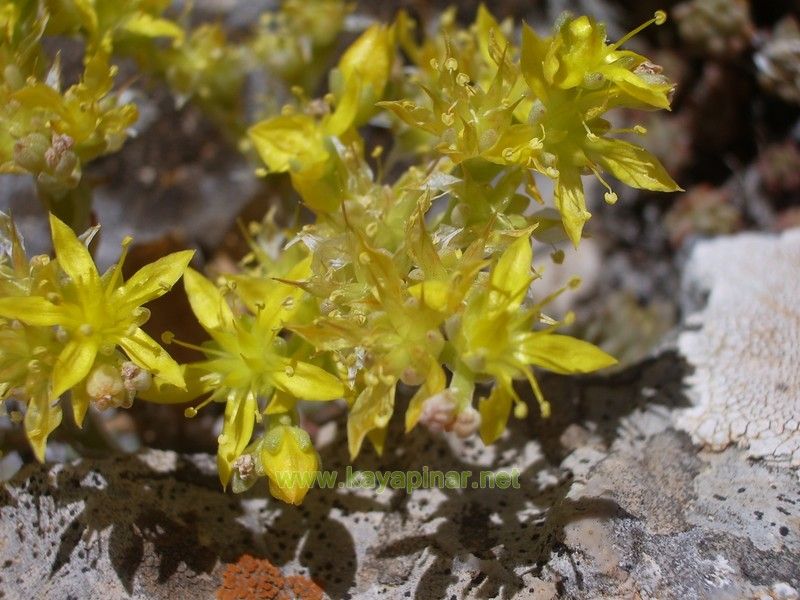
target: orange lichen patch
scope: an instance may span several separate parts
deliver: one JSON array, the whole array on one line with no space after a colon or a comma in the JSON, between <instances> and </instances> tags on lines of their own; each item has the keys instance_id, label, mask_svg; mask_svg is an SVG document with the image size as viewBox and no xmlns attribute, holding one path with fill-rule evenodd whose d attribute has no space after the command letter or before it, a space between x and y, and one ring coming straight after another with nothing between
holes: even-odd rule
<instances>
[{"instance_id":1,"label":"orange lichen patch","mask_svg":"<svg viewBox=\"0 0 800 600\"><path fill-rule=\"evenodd\" d=\"M280 569L267 560L258 558L246 554L241 556L237 562L228 565L223 574L222 586L217 591L217 600L323 600L323 590L313 581L305 577L296 575L284 577Z\"/></svg>"},{"instance_id":2,"label":"orange lichen patch","mask_svg":"<svg viewBox=\"0 0 800 600\"><path fill-rule=\"evenodd\" d=\"M290 598L295 598L299 600L322 600L323 596L323 592L322 588L310 579L302 576L293 575L286 577L286 587L293 594Z\"/></svg>"}]
</instances>

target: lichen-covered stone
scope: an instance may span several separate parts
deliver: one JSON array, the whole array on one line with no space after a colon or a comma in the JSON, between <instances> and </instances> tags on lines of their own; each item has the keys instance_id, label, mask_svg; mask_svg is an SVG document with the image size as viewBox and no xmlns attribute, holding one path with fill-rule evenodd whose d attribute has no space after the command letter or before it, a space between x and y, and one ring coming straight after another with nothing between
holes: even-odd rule
<instances>
[{"instance_id":1,"label":"lichen-covered stone","mask_svg":"<svg viewBox=\"0 0 800 600\"><path fill-rule=\"evenodd\" d=\"M747 455L800 467L800 312L800 230L795 229L778 236L762 234L745 234L698 243L685 267L684 282L687 298L707 298L701 309L702 301L695 304L678 342L680 350L695 371L687 380L694 406L681 412L677 419L678 427L690 433L694 441L714 449L722 449L733 443L746 449Z\"/></svg>"},{"instance_id":2,"label":"lichen-covered stone","mask_svg":"<svg viewBox=\"0 0 800 600\"><path fill-rule=\"evenodd\" d=\"M240 497L221 491L211 457L148 451L135 456L80 461L71 465L28 466L0 493L0 589L6 598L145 599L180 598L213 599L240 588L242 575L257 581L266 595L274 593L283 578L282 594L316 595L320 586L330 598L421 598L619 599L796 598L800 583L800 483L791 471L749 461L739 448L718 452L698 451L687 435L672 429L674 411L688 403L681 390L685 367L677 354L669 351L608 377L542 379L549 397L558 399L550 420L515 421L511 430L494 445L416 430L382 460L366 452L355 467L380 470L437 469L444 471L519 470L519 489L433 489L416 491L347 489L312 490L299 508L271 500L259 485ZM342 423L325 426L325 468L336 470L341 482L349 461ZM399 426L390 436L402 436Z\"/></svg>"}]
</instances>

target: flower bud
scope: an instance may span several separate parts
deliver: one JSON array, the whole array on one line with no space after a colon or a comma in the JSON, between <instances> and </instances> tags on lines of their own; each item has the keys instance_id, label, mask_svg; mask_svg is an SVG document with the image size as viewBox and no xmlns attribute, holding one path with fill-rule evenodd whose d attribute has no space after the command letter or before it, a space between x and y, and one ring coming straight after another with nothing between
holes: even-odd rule
<instances>
[{"instance_id":1,"label":"flower bud","mask_svg":"<svg viewBox=\"0 0 800 600\"><path fill-rule=\"evenodd\" d=\"M319 458L307 432L297 426L281 424L271 429L264 439L261 451L261 460L269 482L270 493L275 497L290 504L300 505L314 481L315 475L319 468Z\"/></svg>"},{"instance_id":2,"label":"flower bud","mask_svg":"<svg viewBox=\"0 0 800 600\"><path fill-rule=\"evenodd\" d=\"M473 436L479 429L481 421L481 415L471 405L463 410L458 414L452 427L453 432L459 437L463 439Z\"/></svg>"},{"instance_id":3,"label":"flower bud","mask_svg":"<svg viewBox=\"0 0 800 600\"><path fill-rule=\"evenodd\" d=\"M91 372L86 381L86 392L98 409L103 410L112 406L119 406L124 404L127 399L123 379L119 370L108 364L101 364Z\"/></svg>"},{"instance_id":4,"label":"flower bud","mask_svg":"<svg viewBox=\"0 0 800 600\"><path fill-rule=\"evenodd\" d=\"M441 392L430 397L424 402L419 422L433 432L450 431L455 423L456 417L456 409L457 403L454 394L448 389Z\"/></svg>"}]
</instances>

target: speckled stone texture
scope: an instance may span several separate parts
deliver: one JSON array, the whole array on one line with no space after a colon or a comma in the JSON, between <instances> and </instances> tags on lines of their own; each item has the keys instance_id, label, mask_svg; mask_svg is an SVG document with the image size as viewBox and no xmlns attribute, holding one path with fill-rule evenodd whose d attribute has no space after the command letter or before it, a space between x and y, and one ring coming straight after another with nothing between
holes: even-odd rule
<instances>
[{"instance_id":1,"label":"speckled stone texture","mask_svg":"<svg viewBox=\"0 0 800 600\"><path fill-rule=\"evenodd\" d=\"M399 430L391 433L394 450L381 460L366 453L356 467L363 469L416 469L423 465L443 470L520 469L520 489L385 491L342 489L312 491L299 509L266 499L266 490L258 487L241 498L220 491L211 457L151 451L134 456L82 461L73 465L27 466L0 495L0 589L6 599L215 598L227 566L246 554L278 565L286 577L306 576L318 583L331 598L534 598L619 599L798 598L800 579L800 485L793 471L751 461L736 447L717 453L694 449L688 435L672 429L673 411L687 405L680 383L688 368L675 352L665 351L657 357L609 377L546 378L544 382L555 409L551 419L519 422L493 447L414 432L401 446ZM325 466L343 474L347 449L340 424L332 423L323 429Z\"/></svg>"}]
</instances>

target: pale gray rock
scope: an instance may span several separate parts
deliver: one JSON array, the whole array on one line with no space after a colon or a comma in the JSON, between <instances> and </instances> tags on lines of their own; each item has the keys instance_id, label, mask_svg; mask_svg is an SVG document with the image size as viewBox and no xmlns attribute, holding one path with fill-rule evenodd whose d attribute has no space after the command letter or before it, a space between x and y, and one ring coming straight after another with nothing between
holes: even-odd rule
<instances>
[{"instance_id":1,"label":"pale gray rock","mask_svg":"<svg viewBox=\"0 0 800 600\"><path fill-rule=\"evenodd\" d=\"M380 460L368 451L358 462L357 469L403 470L423 468L473 472L519 469L519 489L472 489L433 489L416 491L348 489L313 490L300 508L269 500L260 484L242 497L221 492L211 457L156 451L63 465L27 466L6 486L0 498L0 587L6 598L105 599L214 598L226 565L246 554L266 558L289 574L311 576L334 598L607 598L699 599L716 598L797 598L800 587L800 485L791 471L752 461L737 447L718 453L696 450L687 434L672 429L673 412L688 403L680 382L688 369L676 353L665 351L659 356L609 377L545 378L546 393L554 402L554 415L546 422L534 417L513 426L493 447L415 431L401 444L401 431L390 432L393 451ZM344 477L347 454L341 427L326 426L325 467Z\"/></svg>"}]
</instances>

